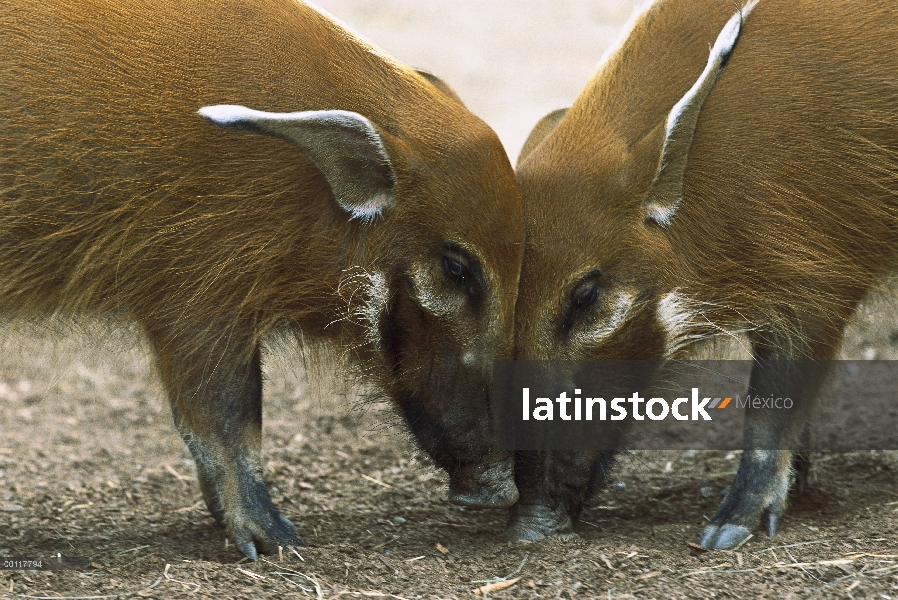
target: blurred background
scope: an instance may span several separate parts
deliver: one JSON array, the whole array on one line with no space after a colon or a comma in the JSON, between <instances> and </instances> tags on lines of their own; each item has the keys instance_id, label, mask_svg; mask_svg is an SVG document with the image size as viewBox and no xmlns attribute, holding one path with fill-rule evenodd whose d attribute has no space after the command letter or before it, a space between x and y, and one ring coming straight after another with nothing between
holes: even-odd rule
<instances>
[{"instance_id":1,"label":"blurred background","mask_svg":"<svg viewBox=\"0 0 898 600\"><path fill-rule=\"evenodd\" d=\"M580 0L493 0L318 0L316 4L341 20L350 28L410 66L427 70L442 78L457 91L467 106L496 130L504 144L513 164L528 133L537 120L550 111L571 104L594 70L605 49L617 40L623 26L640 2L636 0L599 0L587 2Z\"/></svg>"}]
</instances>

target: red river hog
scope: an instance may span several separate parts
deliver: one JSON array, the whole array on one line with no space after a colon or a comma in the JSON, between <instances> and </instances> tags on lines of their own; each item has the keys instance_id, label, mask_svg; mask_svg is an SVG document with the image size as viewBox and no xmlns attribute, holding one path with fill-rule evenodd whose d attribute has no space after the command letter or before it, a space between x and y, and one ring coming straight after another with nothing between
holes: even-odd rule
<instances>
[{"instance_id":1,"label":"red river hog","mask_svg":"<svg viewBox=\"0 0 898 600\"><path fill-rule=\"evenodd\" d=\"M450 476L450 499L469 506L510 506L517 499L511 456L492 451L488 394L493 359L512 354L513 312L523 251L523 219L513 171L495 133L469 112L437 78L407 68L311 6L295 0L55 0L0 3L0 293L3 310L14 317L117 315L136 321L152 342L177 427L194 457L205 503L248 557L301 543L292 524L274 507L262 475L260 339L275 327L290 327L300 338L332 341L349 350L363 374L394 402L421 446Z\"/></svg>"},{"instance_id":2,"label":"red river hog","mask_svg":"<svg viewBox=\"0 0 898 600\"><path fill-rule=\"evenodd\" d=\"M797 381L788 361L835 359L846 323L869 289L895 266L898 235L898 11L892 2L881 0L863 3L762 0L739 7L727 0L659 0L639 14L621 43L611 51L571 108L548 116L534 131L518 163L517 177L523 200L527 238L516 316L516 359L659 360L687 357L695 343L717 336L747 335L755 362L750 385L771 390L790 390L796 406L786 417L775 411L746 411L746 450L720 507L705 528L699 543L706 548L730 548L745 540L760 523L773 536L785 510L790 486L805 473L806 462L794 460L824 372ZM569 531L573 519L602 483L611 459L609 452L519 453L515 475L522 498L511 514L510 537L529 539ZM559 380L577 383L577 373L559 373Z\"/></svg>"}]
</instances>

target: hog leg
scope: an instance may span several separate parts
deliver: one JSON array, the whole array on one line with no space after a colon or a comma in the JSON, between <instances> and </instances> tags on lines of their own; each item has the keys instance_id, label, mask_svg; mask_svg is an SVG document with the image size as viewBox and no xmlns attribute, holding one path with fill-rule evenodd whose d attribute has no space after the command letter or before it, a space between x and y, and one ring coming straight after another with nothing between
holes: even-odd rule
<instances>
[{"instance_id":1,"label":"hog leg","mask_svg":"<svg viewBox=\"0 0 898 600\"><path fill-rule=\"evenodd\" d=\"M264 480L261 454L262 398L262 380L259 348L225 341L223 336L203 353L190 351L190 341L209 336L170 335L151 330L164 380L168 388L176 426L195 459L201 491L211 514L225 526L238 549L251 559L257 559L259 551L275 554L279 547L305 545L296 535L294 526L274 506Z\"/></svg>"},{"instance_id":2,"label":"hog leg","mask_svg":"<svg viewBox=\"0 0 898 600\"><path fill-rule=\"evenodd\" d=\"M699 542L705 548L732 548L748 537L764 518L767 534L773 537L786 507L787 496L796 474L794 470L794 452L801 444L808 417L825 374L824 365L818 362L819 368L813 368L808 360L799 368L769 346L759 343L755 345L755 361L750 380L750 390L763 391L764 396L788 397L793 400L793 408L789 410L766 408L746 408L744 431L746 448L742 455L735 479L726 492L726 496L716 514L705 528ZM805 355L830 358L834 344L820 344L815 352L809 352ZM797 485L802 488L807 469L802 468ZM800 467L810 466L806 460L799 460Z\"/></svg>"},{"instance_id":3,"label":"hog leg","mask_svg":"<svg viewBox=\"0 0 898 600\"><path fill-rule=\"evenodd\" d=\"M811 465L810 444L810 428L806 425L802 431L800 438L799 451L794 453L792 466L795 477L791 491L794 495L802 495L807 489L808 482Z\"/></svg>"},{"instance_id":4,"label":"hog leg","mask_svg":"<svg viewBox=\"0 0 898 600\"><path fill-rule=\"evenodd\" d=\"M504 535L509 539L524 541L535 541L550 535L564 535L572 532L573 525L572 516L580 511L581 497L589 478L588 459L575 452L554 452L550 451L530 452L518 451L515 457L515 482L520 494L519 500L510 510L510 520Z\"/></svg>"},{"instance_id":5,"label":"hog leg","mask_svg":"<svg viewBox=\"0 0 898 600\"><path fill-rule=\"evenodd\" d=\"M577 518L590 499L603 488L608 473L613 463L614 451L593 452L548 451L544 452L516 452L515 481L520 493L520 499L510 510L510 519L505 534L508 539L524 541L535 541L547 536L574 537L573 528Z\"/></svg>"}]
</instances>

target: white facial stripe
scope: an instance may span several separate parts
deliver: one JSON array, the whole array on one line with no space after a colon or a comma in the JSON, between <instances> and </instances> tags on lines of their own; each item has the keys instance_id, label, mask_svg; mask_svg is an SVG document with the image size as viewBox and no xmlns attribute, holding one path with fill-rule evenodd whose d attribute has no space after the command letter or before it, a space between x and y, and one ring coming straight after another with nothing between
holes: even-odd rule
<instances>
[{"instance_id":1,"label":"white facial stripe","mask_svg":"<svg viewBox=\"0 0 898 600\"><path fill-rule=\"evenodd\" d=\"M379 327L381 318L387 307L389 296L389 291L385 277L381 272L376 272L371 275L367 284L364 289L364 301L360 306L357 313L367 325L366 336L369 342L376 342L380 340Z\"/></svg>"},{"instance_id":2,"label":"white facial stripe","mask_svg":"<svg viewBox=\"0 0 898 600\"><path fill-rule=\"evenodd\" d=\"M366 342L379 347L380 341L380 323L389 301L389 291L386 279L383 273L377 272L369 273L361 267L352 267L343 277L336 292L347 300L346 319L364 327Z\"/></svg>"},{"instance_id":3,"label":"white facial stripe","mask_svg":"<svg viewBox=\"0 0 898 600\"><path fill-rule=\"evenodd\" d=\"M457 313L461 308L464 300L457 295L439 294L438 286L432 279L430 270L423 266L418 266L411 275L415 296L422 307L433 316L446 317Z\"/></svg>"},{"instance_id":4,"label":"white facial stripe","mask_svg":"<svg viewBox=\"0 0 898 600\"><path fill-rule=\"evenodd\" d=\"M694 319L694 315L686 308L685 303L676 290L665 295L658 304L657 311L658 319L664 328L667 335L668 339L680 337L676 334L686 328Z\"/></svg>"},{"instance_id":5,"label":"white facial stripe","mask_svg":"<svg viewBox=\"0 0 898 600\"><path fill-rule=\"evenodd\" d=\"M694 309L695 303L675 290L662 297L656 309L656 315L658 320L665 332L665 354L669 356L696 341L705 337L703 327L697 326L701 321L708 321Z\"/></svg>"},{"instance_id":6,"label":"white facial stripe","mask_svg":"<svg viewBox=\"0 0 898 600\"><path fill-rule=\"evenodd\" d=\"M731 320L726 328L719 321L721 312L730 316L735 314L744 319L741 314L727 307L724 303L704 301L700 302L683 294L676 289L662 297L656 309L656 317L665 331L665 356L672 357L677 353L687 351L703 341L719 338L730 338L748 354L752 352L745 344L744 335L756 330L757 326L745 320L739 324L734 326Z\"/></svg>"},{"instance_id":7,"label":"white facial stripe","mask_svg":"<svg viewBox=\"0 0 898 600\"><path fill-rule=\"evenodd\" d=\"M592 329L585 332L580 336L585 344L597 344L607 338L621 327L626 320L629 313L633 306L634 300L633 295L622 291L615 300L610 315Z\"/></svg>"}]
</instances>

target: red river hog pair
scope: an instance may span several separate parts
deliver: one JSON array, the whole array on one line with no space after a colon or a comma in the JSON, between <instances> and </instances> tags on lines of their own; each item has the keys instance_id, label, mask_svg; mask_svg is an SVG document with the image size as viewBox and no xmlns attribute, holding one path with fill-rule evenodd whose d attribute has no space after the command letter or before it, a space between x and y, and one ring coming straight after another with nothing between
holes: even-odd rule
<instances>
[{"instance_id":1,"label":"red river hog pair","mask_svg":"<svg viewBox=\"0 0 898 600\"><path fill-rule=\"evenodd\" d=\"M274 327L289 327L310 339L329 339L351 348L361 371L393 400L424 450L450 474L450 500L470 506L510 506L517 500L511 456L492 452L488 398L492 361L513 352L513 315L523 250L523 219L514 174L498 138L436 78L413 71L363 41L318 10L294 0L64 0L38 1L0 3L0 294L4 313L12 318L114 315L138 322L152 343L177 427L194 457L205 503L246 556L302 543L293 525L274 507L262 475L260 338Z\"/></svg>"},{"instance_id":2,"label":"red river hog pair","mask_svg":"<svg viewBox=\"0 0 898 600\"><path fill-rule=\"evenodd\" d=\"M788 359L835 359L848 318L877 280L895 268L898 233L898 15L894 2L879 0L865 3L762 0L739 6L727 0L660 0L643 11L570 108L548 115L533 131L518 162L517 177L523 200L527 239L516 311L515 358L537 360L663 359L686 357L693 343L722 335L747 334L755 362L750 385L793 392L796 409L784 418L775 411L747 411L744 431L747 448L719 509L705 528L699 543L707 549L738 546L761 522L772 536L785 510L790 485L800 481L807 465L789 450L798 448L824 372L796 381ZM602 484L614 452L522 452L517 455L516 480L520 493L507 534L529 540L569 531L573 520ZM578 372L559 372L554 378L576 388Z\"/></svg>"}]
</instances>

